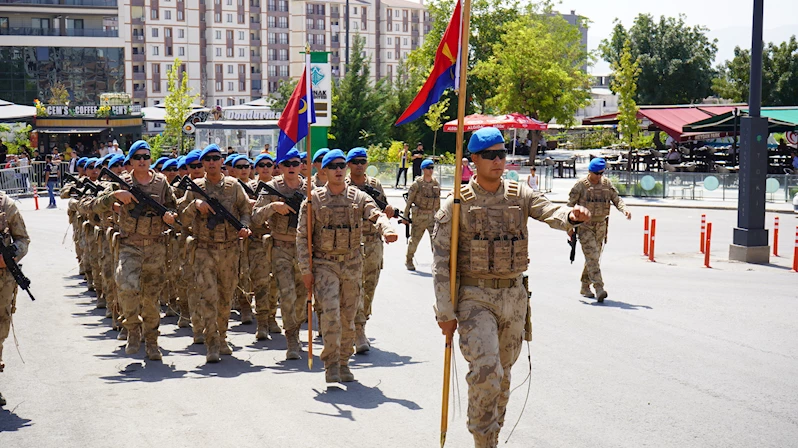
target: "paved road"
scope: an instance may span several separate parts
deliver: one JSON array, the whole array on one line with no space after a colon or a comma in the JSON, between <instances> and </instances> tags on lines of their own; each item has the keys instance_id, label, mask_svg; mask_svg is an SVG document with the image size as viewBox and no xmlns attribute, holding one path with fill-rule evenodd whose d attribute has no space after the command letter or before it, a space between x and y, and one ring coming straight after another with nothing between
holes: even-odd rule
<instances>
[{"instance_id":1,"label":"paved road","mask_svg":"<svg viewBox=\"0 0 798 448\"><path fill-rule=\"evenodd\" d=\"M253 327L231 323L235 354L216 365L204 366L204 349L191 346L190 330L178 329L171 317L161 326L164 362L146 362L142 355L128 357L80 282L69 241L62 245L67 223L64 209L33 211L31 199L21 204L33 241L23 269L33 279L36 302L19 295L16 330L24 365L10 340L6 344L6 372L0 376L0 388L10 403L0 411L0 447L109 447L189 446L372 447L438 446L443 340L433 320L429 244L423 241L417 256L417 273L404 271L404 240L389 247L369 329L373 350L354 359L355 384L327 387L318 357L310 373L305 361L284 362L284 338L256 344ZM524 415L507 447L798 447L798 311L798 274L789 272L790 259L776 259L772 266L753 266L725 261L735 212L708 211L716 229L711 270L701 267L697 233L700 210L633 208L634 220L628 223L615 211L603 263L610 298L600 307L578 295L582 255L570 266L565 236L533 221L530 225L535 339L531 347L531 388ZM447 447L468 447L471 439L465 428L465 363L458 353L460 406L453 409ZM644 212L658 218L657 264L640 256ZM512 396L503 441L521 412L527 391L524 384ZM514 370L514 385L519 385L529 372L526 347ZM792 232L782 232L783 253L791 246ZM785 229L797 223L782 217Z\"/></svg>"}]
</instances>

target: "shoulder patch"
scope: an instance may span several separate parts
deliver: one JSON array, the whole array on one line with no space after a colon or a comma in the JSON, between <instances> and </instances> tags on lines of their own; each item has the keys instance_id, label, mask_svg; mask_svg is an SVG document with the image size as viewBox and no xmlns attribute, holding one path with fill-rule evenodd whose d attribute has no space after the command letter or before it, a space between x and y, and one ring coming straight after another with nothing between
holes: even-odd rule
<instances>
[{"instance_id":1,"label":"shoulder patch","mask_svg":"<svg viewBox=\"0 0 798 448\"><path fill-rule=\"evenodd\" d=\"M435 220L438 222L445 223L450 221L451 219L451 214L446 209L442 208L436 212L435 216Z\"/></svg>"},{"instance_id":2,"label":"shoulder patch","mask_svg":"<svg viewBox=\"0 0 798 448\"><path fill-rule=\"evenodd\" d=\"M475 191L474 193L473 189L470 184L466 184L461 187L461 198L463 202L467 202L473 200L476 196Z\"/></svg>"},{"instance_id":3,"label":"shoulder patch","mask_svg":"<svg viewBox=\"0 0 798 448\"><path fill-rule=\"evenodd\" d=\"M353 201L357 198L357 194L360 190L358 188L351 186L350 185L347 189L346 196L348 200Z\"/></svg>"},{"instance_id":4,"label":"shoulder patch","mask_svg":"<svg viewBox=\"0 0 798 448\"><path fill-rule=\"evenodd\" d=\"M507 181L506 182L506 193L507 197L519 197L520 195L520 191L521 187L519 183L515 181L509 180Z\"/></svg>"}]
</instances>

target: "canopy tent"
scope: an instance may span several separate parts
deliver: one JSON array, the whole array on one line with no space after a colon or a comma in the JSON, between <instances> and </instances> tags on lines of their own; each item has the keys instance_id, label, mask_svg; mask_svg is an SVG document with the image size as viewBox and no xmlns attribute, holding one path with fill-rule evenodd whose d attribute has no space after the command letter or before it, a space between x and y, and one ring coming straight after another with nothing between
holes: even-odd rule
<instances>
[{"instance_id":1,"label":"canopy tent","mask_svg":"<svg viewBox=\"0 0 798 448\"><path fill-rule=\"evenodd\" d=\"M166 111L164 103L161 103L151 107L144 107L141 109L143 117L143 121L148 122L157 121L161 122L165 122ZM195 104L191 104L192 113L199 111L209 111L211 110L201 105Z\"/></svg>"},{"instance_id":2,"label":"canopy tent","mask_svg":"<svg viewBox=\"0 0 798 448\"><path fill-rule=\"evenodd\" d=\"M638 119L650 122L649 130L657 129L666 133L678 142L724 137L726 133L708 132L688 132L684 127L694 122L711 118L731 111L742 105L682 105L678 106L640 106L637 116ZM583 125L598 125L617 124L619 112L583 119Z\"/></svg>"},{"instance_id":3,"label":"canopy tent","mask_svg":"<svg viewBox=\"0 0 798 448\"><path fill-rule=\"evenodd\" d=\"M739 108L735 117L734 110L722 114L697 121L684 126L685 131L690 132L704 133L709 132L718 132L731 133L735 136L739 131L739 117L748 116L748 108ZM798 106L792 107L766 107L761 109L761 116L768 118L768 127L769 133L792 131L798 130Z\"/></svg>"},{"instance_id":4,"label":"canopy tent","mask_svg":"<svg viewBox=\"0 0 798 448\"><path fill-rule=\"evenodd\" d=\"M37 109L33 106L18 105L4 100L0 100L0 122L13 122L22 121L34 118Z\"/></svg>"},{"instance_id":5,"label":"canopy tent","mask_svg":"<svg viewBox=\"0 0 798 448\"><path fill-rule=\"evenodd\" d=\"M496 116L488 115L474 114L464 117L464 130L467 132L472 131L486 127L494 127L500 130L515 129L540 130L545 130L549 127L547 124L519 113L513 113L509 114ZM444 132L457 132L457 128L458 120L453 120L446 123L444 127Z\"/></svg>"}]
</instances>

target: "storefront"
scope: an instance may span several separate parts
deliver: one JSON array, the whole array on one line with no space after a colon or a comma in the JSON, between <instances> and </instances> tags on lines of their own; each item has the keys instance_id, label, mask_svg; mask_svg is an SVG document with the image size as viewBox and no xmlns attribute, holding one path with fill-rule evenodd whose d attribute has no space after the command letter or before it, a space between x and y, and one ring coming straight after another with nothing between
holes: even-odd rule
<instances>
[{"instance_id":1,"label":"storefront","mask_svg":"<svg viewBox=\"0 0 798 448\"><path fill-rule=\"evenodd\" d=\"M79 106L63 105L48 105L36 104L36 117L34 121L34 135L30 140L36 142L40 154L51 153L54 146L62 153L67 145L76 149L79 143L90 153L98 153L100 147L108 142L117 141L121 149L126 151L133 142L141 138L143 125L140 105L83 105Z\"/></svg>"}]
</instances>

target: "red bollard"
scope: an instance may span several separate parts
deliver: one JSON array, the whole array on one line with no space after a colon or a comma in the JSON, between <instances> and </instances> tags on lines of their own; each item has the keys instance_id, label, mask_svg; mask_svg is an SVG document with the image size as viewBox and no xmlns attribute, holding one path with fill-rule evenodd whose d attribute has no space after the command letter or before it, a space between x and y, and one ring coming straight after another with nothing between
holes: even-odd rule
<instances>
[{"instance_id":1,"label":"red bollard","mask_svg":"<svg viewBox=\"0 0 798 448\"><path fill-rule=\"evenodd\" d=\"M711 222L707 224L706 233L706 237L704 257L704 261L705 267L710 268L710 250L711 242L712 224Z\"/></svg>"},{"instance_id":2,"label":"red bollard","mask_svg":"<svg viewBox=\"0 0 798 448\"><path fill-rule=\"evenodd\" d=\"M647 214L644 218L644 232L643 251L646 256L649 254L649 233L650 235L649 226L649 222L650 218Z\"/></svg>"},{"instance_id":3,"label":"red bollard","mask_svg":"<svg viewBox=\"0 0 798 448\"><path fill-rule=\"evenodd\" d=\"M35 210L39 210L38 195L36 186L34 183L33 187L34 191L34 196Z\"/></svg>"},{"instance_id":4,"label":"red bollard","mask_svg":"<svg viewBox=\"0 0 798 448\"><path fill-rule=\"evenodd\" d=\"M793 270L794 272L798 272L798 227L796 227L795 241L794 246L794 251Z\"/></svg>"},{"instance_id":5,"label":"red bollard","mask_svg":"<svg viewBox=\"0 0 798 448\"><path fill-rule=\"evenodd\" d=\"M705 237L706 227L706 215L702 213L701 218L700 239L700 252L703 253L705 252L705 243L706 235Z\"/></svg>"},{"instance_id":6,"label":"red bollard","mask_svg":"<svg viewBox=\"0 0 798 448\"><path fill-rule=\"evenodd\" d=\"M650 236L649 245L649 259L652 263L655 261L654 256L655 241L656 223L656 219L652 219L651 222Z\"/></svg>"},{"instance_id":7,"label":"red bollard","mask_svg":"<svg viewBox=\"0 0 798 448\"><path fill-rule=\"evenodd\" d=\"M778 253L778 247L779 239L778 241L779 231L779 218L777 215L775 218L774 227L774 231L773 236L774 234L773 247L773 255L775 256L779 256Z\"/></svg>"}]
</instances>

